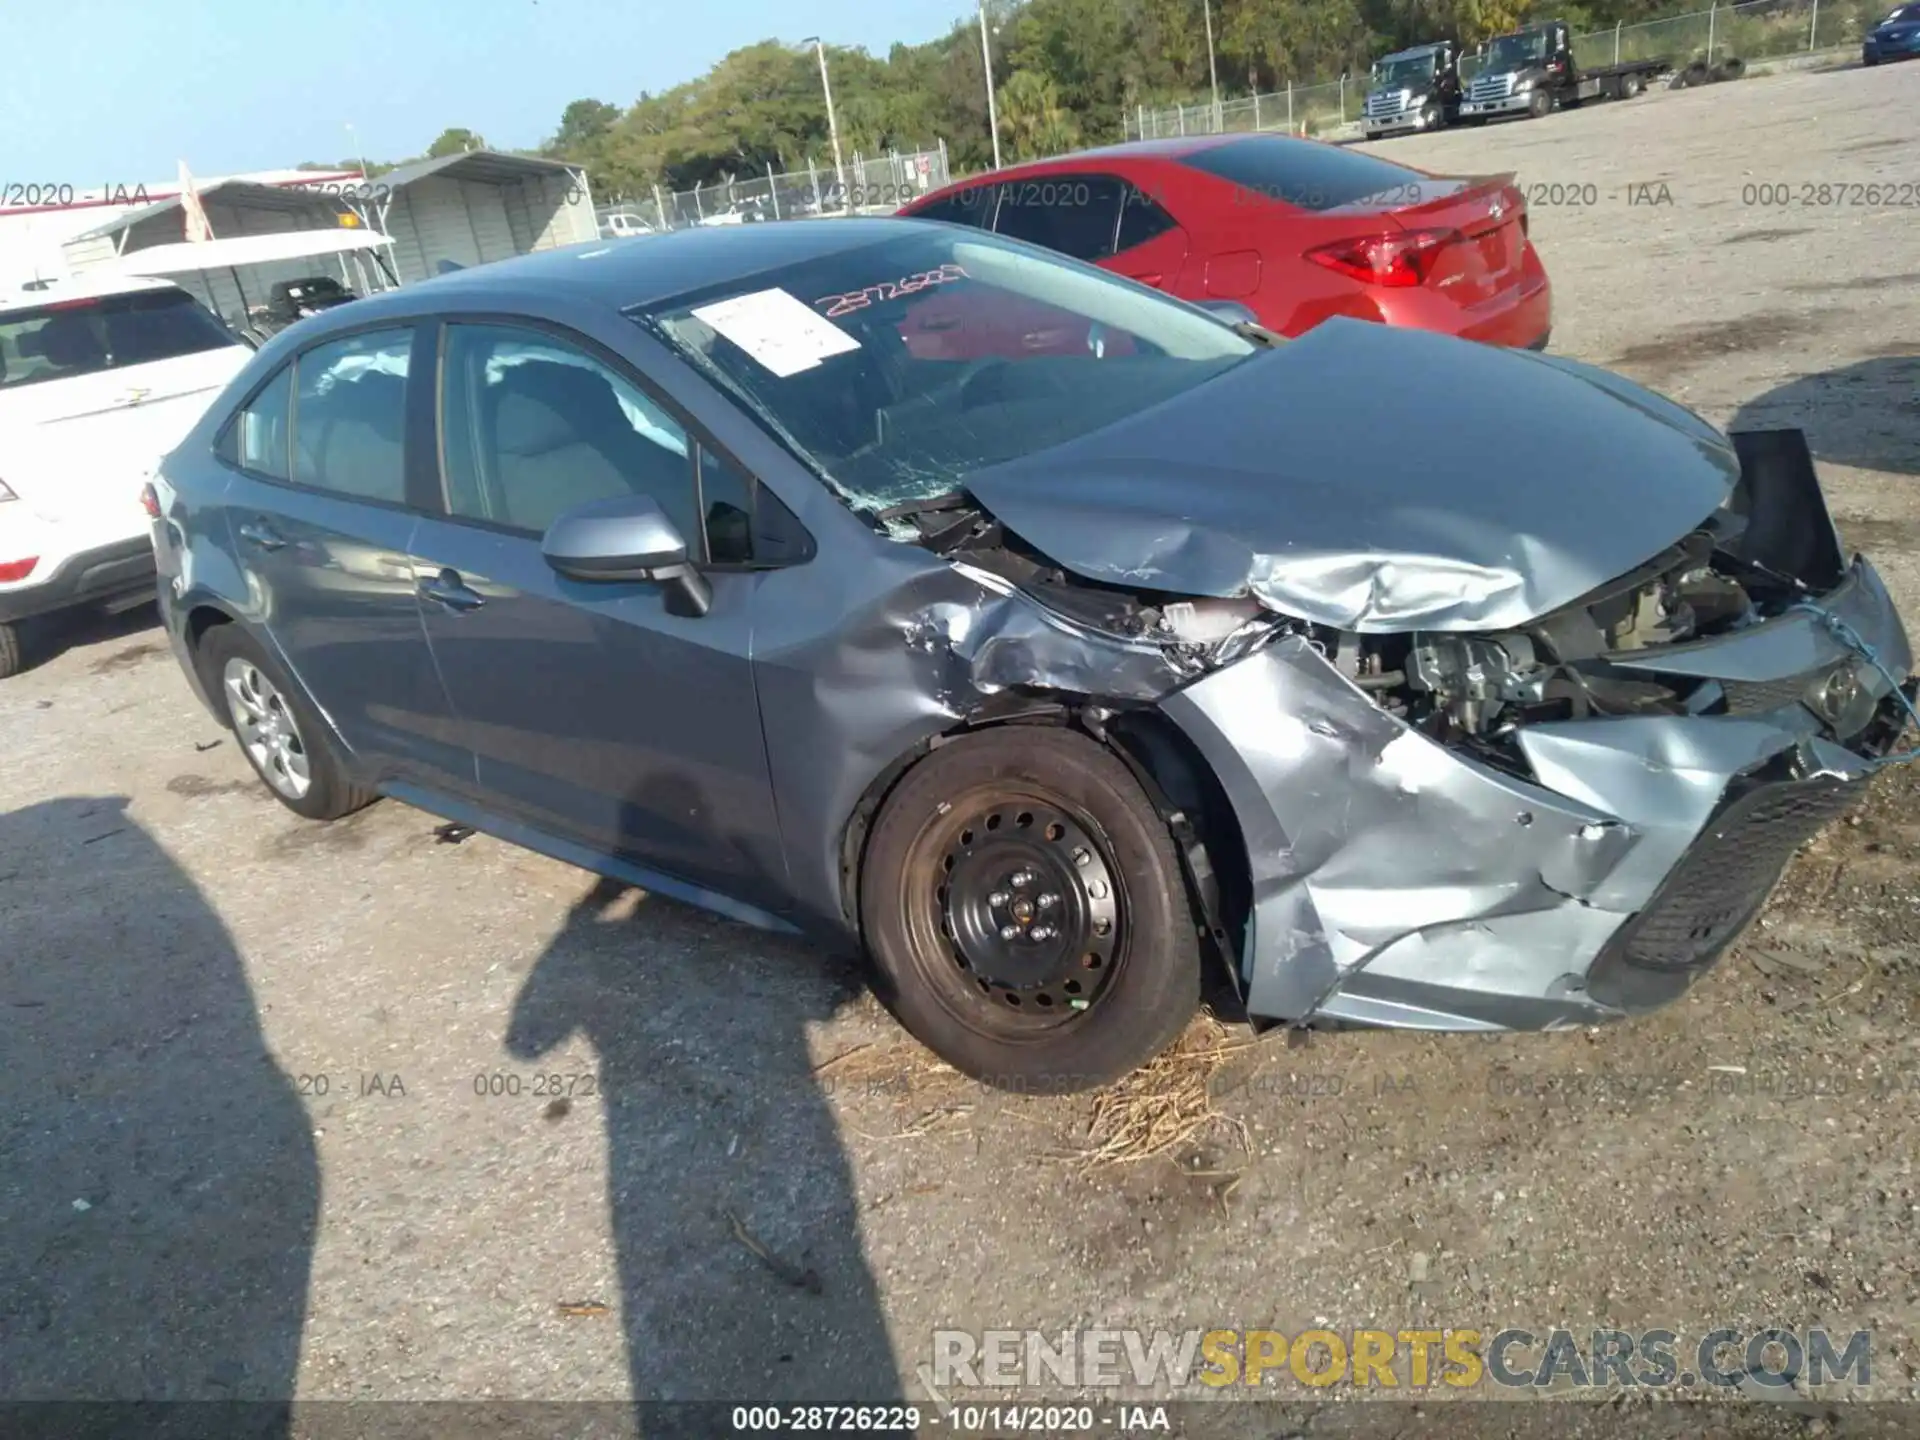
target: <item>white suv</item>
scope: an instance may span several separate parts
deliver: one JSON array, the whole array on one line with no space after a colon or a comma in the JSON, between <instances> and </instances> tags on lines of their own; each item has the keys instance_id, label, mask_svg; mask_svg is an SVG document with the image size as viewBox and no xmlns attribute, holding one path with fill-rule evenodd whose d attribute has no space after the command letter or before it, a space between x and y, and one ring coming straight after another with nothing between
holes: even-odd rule
<instances>
[{"instance_id":1,"label":"white suv","mask_svg":"<svg viewBox=\"0 0 1920 1440\"><path fill-rule=\"evenodd\" d=\"M84 277L41 289L0 291L0 678L22 667L19 622L52 612L85 607L126 610L154 594L154 563L142 492L146 480L253 352L248 346L185 291L162 280Z\"/></svg>"}]
</instances>

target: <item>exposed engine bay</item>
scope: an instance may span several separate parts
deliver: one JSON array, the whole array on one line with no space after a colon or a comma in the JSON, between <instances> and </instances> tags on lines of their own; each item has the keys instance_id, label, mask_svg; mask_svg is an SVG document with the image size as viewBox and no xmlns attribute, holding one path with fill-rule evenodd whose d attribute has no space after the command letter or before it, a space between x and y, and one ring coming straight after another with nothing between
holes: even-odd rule
<instances>
[{"instance_id":1,"label":"exposed engine bay","mask_svg":"<svg viewBox=\"0 0 1920 1440\"><path fill-rule=\"evenodd\" d=\"M1843 735L1866 721L1865 690L1842 675L1812 675L1803 686L1746 686L1657 670L1660 648L1728 636L1784 613L1810 593L1806 583L1735 554L1743 519L1726 511L1625 575L1521 628L1483 633L1425 632L1362 634L1279 615L1251 596L1181 598L1082 579L1055 565L978 508L960 503L917 516L927 547L949 558L1003 578L1058 615L1117 638L1161 646L1174 673L1195 676L1231 663L1281 635L1299 635L1380 707L1439 742L1465 741L1496 753L1517 728L1531 723L1600 717L1739 713L1804 698Z\"/></svg>"},{"instance_id":2,"label":"exposed engine bay","mask_svg":"<svg viewBox=\"0 0 1920 1440\"><path fill-rule=\"evenodd\" d=\"M1658 552L1597 585L1602 553L1617 560L1650 523L1640 510L1585 546L1567 518L1536 508L1532 533L1401 510L1405 536L1451 534L1472 560L1420 550L1292 544L1272 516L1194 518L1208 492L1165 487L1135 509L1055 505L1025 477L900 507L888 517L980 591L978 602L922 610L914 643L965 667L938 685L944 705L1005 715L1025 698L1125 747L1128 715L1168 720L1218 783L1232 820L1227 848L1244 857L1246 906L1215 923L1238 956L1248 1012L1267 1021L1328 1021L1444 1029L1550 1028L1589 1024L1670 1002L1740 934L1798 846L1854 800L1912 716L1911 652L1893 600L1868 561L1844 556L1801 433L1735 435L1715 453L1729 478Z\"/></svg>"}]
</instances>

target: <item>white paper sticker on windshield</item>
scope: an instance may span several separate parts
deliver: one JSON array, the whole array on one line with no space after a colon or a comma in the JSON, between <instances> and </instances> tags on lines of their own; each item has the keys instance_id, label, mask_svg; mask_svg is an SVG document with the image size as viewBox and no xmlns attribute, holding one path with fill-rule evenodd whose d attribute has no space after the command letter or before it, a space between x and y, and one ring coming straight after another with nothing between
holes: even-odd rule
<instances>
[{"instance_id":1,"label":"white paper sticker on windshield","mask_svg":"<svg viewBox=\"0 0 1920 1440\"><path fill-rule=\"evenodd\" d=\"M692 315L725 337L776 376L784 377L815 367L829 356L860 349L859 342L783 289L773 288L741 295L692 310Z\"/></svg>"}]
</instances>

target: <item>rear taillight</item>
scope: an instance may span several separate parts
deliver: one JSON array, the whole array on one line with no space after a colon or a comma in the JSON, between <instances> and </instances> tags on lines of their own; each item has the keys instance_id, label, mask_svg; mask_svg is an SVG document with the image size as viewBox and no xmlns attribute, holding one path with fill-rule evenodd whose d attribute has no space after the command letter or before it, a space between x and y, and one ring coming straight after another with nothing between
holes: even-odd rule
<instances>
[{"instance_id":1,"label":"rear taillight","mask_svg":"<svg viewBox=\"0 0 1920 1440\"><path fill-rule=\"evenodd\" d=\"M1305 257L1359 281L1391 288L1417 287L1429 277L1440 254L1463 237L1451 228L1392 232L1339 241L1307 251Z\"/></svg>"},{"instance_id":2,"label":"rear taillight","mask_svg":"<svg viewBox=\"0 0 1920 1440\"><path fill-rule=\"evenodd\" d=\"M152 482L143 484L140 494L140 504L149 518L157 520L161 518L161 509L156 489Z\"/></svg>"},{"instance_id":3,"label":"rear taillight","mask_svg":"<svg viewBox=\"0 0 1920 1440\"><path fill-rule=\"evenodd\" d=\"M18 560L0 561L0 583L13 583L27 578L37 565L39 557L33 556Z\"/></svg>"}]
</instances>

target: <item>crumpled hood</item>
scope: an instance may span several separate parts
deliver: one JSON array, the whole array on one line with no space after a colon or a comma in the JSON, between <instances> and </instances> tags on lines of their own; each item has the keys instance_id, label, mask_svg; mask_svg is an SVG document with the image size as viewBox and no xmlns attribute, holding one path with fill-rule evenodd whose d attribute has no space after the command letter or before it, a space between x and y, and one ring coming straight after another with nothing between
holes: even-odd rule
<instances>
[{"instance_id":1,"label":"crumpled hood","mask_svg":"<svg viewBox=\"0 0 1920 1440\"><path fill-rule=\"evenodd\" d=\"M1725 500L1740 470L1726 437L1683 408L1611 373L1574 361L1338 318L1170 401L1069 443L969 475L965 488L1009 529L1061 566L1087 579L1181 595L1253 596L1277 612L1350 631L1477 630L1519 626L1632 569L1702 522Z\"/></svg>"}]
</instances>

